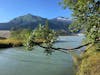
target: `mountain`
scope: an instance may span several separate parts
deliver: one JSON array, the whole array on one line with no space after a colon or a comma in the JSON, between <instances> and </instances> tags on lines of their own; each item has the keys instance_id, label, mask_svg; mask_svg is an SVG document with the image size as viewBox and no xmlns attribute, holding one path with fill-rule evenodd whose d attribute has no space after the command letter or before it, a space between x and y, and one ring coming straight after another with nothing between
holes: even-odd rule
<instances>
[{"instance_id":1,"label":"mountain","mask_svg":"<svg viewBox=\"0 0 100 75\"><path fill-rule=\"evenodd\" d=\"M40 24L44 25L46 21L47 20L48 20L49 26L50 28L58 31L62 31L69 32L68 27L72 22L73 21L67 18L63 17L60 16L52 19L49 19L45 18L38 16L37 16L30 14L25 14L27 15L17 17L13 19L7 23L0 23L0 30L11 30L13 27L13 29L26 28L35 29L33 28L37 27L38 24Z\"/></svg>"},{"instance_id":2,"label":"mountain","mask_svg":"<svg viewBox=\"0 0 100 75\"><path fill-rule=\"evenodd\" d=\"M57 18L50 19L49 21L51 25L52 28L53 26L53 29L59 30L63 30L67 31L68 30L68 26L72 23L72 20L67 19L69 18L59 17L55 17Z\"/></svg>"}]
</instances>

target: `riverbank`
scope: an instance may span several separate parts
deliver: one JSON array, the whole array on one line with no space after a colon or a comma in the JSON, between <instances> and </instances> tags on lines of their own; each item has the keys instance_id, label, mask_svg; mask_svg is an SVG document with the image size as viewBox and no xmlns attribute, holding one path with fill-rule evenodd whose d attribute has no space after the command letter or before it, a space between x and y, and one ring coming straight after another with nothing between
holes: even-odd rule
<instances>
[{"instance_id":1,"label":"riverbank","mask_svg":"<svg viewBox=\"0 0 100 75\"><path fill-rule=\"evenodd\" d=\"M6 38L8 39L0 39L0 48L6 48L17 47L24 46L23 43L24 45L24 41L22 40L10 38ZM44 39L37 39L33 42L42 43L47 41Z\"/></svg>"},{"instance_id":2,"label":"riverbank","mask_svg":"<svg viewBox=\"0 0 100 75\"><path fill-rule=\"evenodd\" d=\"M80 66L79 64L79 68L78 71L76 75L100 75L100 43L98 43L94 45L93 46L88 48L85 53L82 54L82 60Z\"/></svg>"},{"instance_id":3,"label":"riverbank","mask_svg":"<svg viewBox=\"0 0 100 75\"><path fill-rule=\"evenodd\" d=\"M0 39L0 48L5 48L16 47L23 46L23 41L22 40L10 39Z\"/></svg>"}]
</instances>

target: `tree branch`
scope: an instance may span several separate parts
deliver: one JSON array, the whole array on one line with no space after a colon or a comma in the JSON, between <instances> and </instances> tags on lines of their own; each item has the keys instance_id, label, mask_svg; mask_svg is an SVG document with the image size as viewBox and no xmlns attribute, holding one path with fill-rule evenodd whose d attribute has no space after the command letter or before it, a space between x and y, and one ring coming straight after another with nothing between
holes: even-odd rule
<instances>
[{"instance_id":1,"label":"tree branch","mask_svg":"<svg viewBox=\"0 0 100 75\"><path fill-rule=\"evenodd\" d=\"M55 51L60 51L64 53L69 53L66 51L74 51L78 49L82 48L91 44L92 44L92 42L82 45L78 46L78 47L66 49L67 48L61 48L49 47L42 46L41 43L33 42L33 43L42 48L46 49L50 48L49 49L57 50ZM95 41L97 42L93 42L96 43L100 42L100 41Z\"/></svg>"}]
</instances>

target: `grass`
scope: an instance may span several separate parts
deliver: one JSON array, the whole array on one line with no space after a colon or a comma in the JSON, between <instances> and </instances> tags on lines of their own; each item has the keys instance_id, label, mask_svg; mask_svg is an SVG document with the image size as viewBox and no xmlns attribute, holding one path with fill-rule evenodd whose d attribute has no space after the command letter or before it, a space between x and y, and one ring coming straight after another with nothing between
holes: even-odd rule
<instances>
[{"instance_id":1,"label":"grass","mask_svg":"<svg viewBox=\"0 0 100 75\"><path fill-rule=\"evenodd\" d=\"M0 48L4 48L15 47L22 46L23 42L24 41L20 40L8 38L9 39L0 39Z\"/></svg>"},{"instance_id":2,"label":"grass","mask_svg":"<svg viewBox=\"0 0 100 75\"><path fill-rule=\"evenodd\" d=\"M79 69L77 73L77 75L100 75L100 43L99 43L95 45L90 48L83 54L82 53L82 57L83 55L81 63L79 67Z\"/></svg>"},{"instance_id":3,"label":"grass","mask_svg":"<svg viewBox=\"0 0 100 75\"><path fill-rule=\"evenodd\" d=\"M21 40L12 38L9 38L5 39L0 39L0 48L4 48L15 47L23 46L23 42L25 41ZM36 39L35 42L42 43L47 41L43 39Z\"/></svg>"},{"instance_id":4,"label":"grass","mask_svg":"<svg viewBox=\"0 0 100 75\"><path fill-rule=\"evenodd\" d=\"M25 41L21 40L12 38L7 38L9 39L0 39L0 48L5 48L16 47L23 46L23 42ZM47 42L45 40L41 39L36 39L35 42L42 43L43 42Z\"/></svg>"}]
</instances>

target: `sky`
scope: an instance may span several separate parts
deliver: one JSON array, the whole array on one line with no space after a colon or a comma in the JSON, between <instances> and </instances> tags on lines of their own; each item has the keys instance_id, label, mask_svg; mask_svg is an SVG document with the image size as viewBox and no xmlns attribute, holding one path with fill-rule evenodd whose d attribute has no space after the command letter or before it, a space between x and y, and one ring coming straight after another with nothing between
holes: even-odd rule
<instances>
[{"instance_id":1,"label":"sky","mask_svg":"<svg viewBox=\"0 0 100 75\"><path fill-rule=\"evenodd\" d=\"M11 20L16 17L28 14L29 13L33 15L35 15L50 19L53 18L60 16L66 17L67 18L71 18L72 11L69 9L67 8L65 11L58 3L62 0L0 0L0 23L3 22L7 22Z\"/></svg>"}]
</instances>

